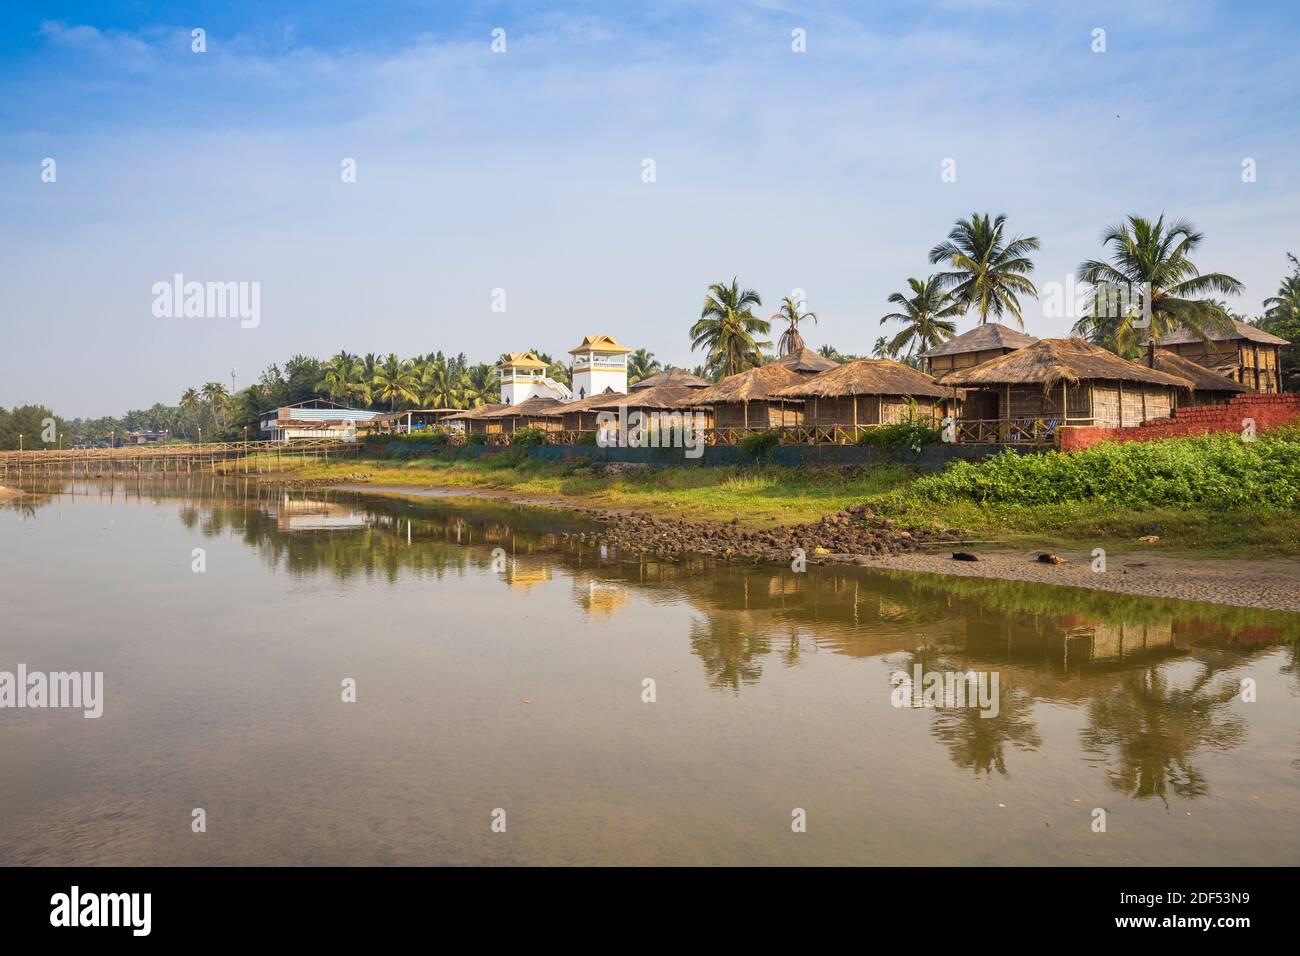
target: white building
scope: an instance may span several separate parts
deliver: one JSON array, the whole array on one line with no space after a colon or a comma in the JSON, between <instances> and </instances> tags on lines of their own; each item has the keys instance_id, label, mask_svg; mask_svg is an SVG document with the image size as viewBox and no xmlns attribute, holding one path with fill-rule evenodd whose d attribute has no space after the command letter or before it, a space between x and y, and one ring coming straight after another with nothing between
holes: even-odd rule
<instances>
[{"instance_id":1,"label":"white building","mask_svg":"<svg viewBox=\"0 0 1300 956\"><path fill-rule=\"evenodd\" d=\"M534 352L509 353L496 367L501 384L501 402L507 404L514 405L533 397L549 398L564 401L572 401L573 395L569 388L547 376L548 366Z\"/></svg>"},{"instance_id":2,"label":"white building","mask_svg":"<svg viewBox=\"0 0 1300 956\"><path fill-rule=\"evenodd\" d=\"M348 408L323 399L312 399L264 413L261 422L261 431L268 434L271 440L281 443L310 439L341 439L345 441L356 441L357 426L369 426L381 414L374 411Z\"/></svg>"},{"instance_id":3,"label":"white building","mask_svg":"<svg viewBox=\"0 0 1300 956\"><path fill-rule=\"evenodd\" d=\"M610 336L605 335L585 336L583 342L568 353L573 356L571 400L581 400L611 390L618 393L627 393L627 356L632 350L623 346Z\"/></svg>"}]
</instances>

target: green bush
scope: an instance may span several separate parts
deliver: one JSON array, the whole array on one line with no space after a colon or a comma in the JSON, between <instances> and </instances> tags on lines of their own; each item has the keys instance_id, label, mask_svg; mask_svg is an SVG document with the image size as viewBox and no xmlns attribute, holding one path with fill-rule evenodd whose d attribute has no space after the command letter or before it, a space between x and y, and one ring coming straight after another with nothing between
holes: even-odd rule
<instances>
[{"instance_id":1,"label":"green bush","mask_svg":"<svg viewBox=\"0 0 1300 956\"><path fill-rule=\"evenodd\" d=\"M448 433L443 429L426 429L428 430L415 431L409 434L400 434L392 437L391 441L412 445L437 446L446 445L448 441Z\"/></svg>"},{"instance_id":2,"label":"green bush","mask_svg":"<svg viewBox=\"0 0 1300 956\"><path fill-rule=\"evenodd\" d=\"M581 432L575 440L575 444L581 446L593 446L597 444L597 436L595 432Z\"/></svg>"},{"instance_id":3,"label":"green bush","mask_svg":"<svg viewBox=\"0 0 1300 956\"><path fill-rule=\"evenodd\" d=\"M466 443L469 445L485 445L487 441L487 435L482 432L469 432L466 437Z\"/></svg>"},{"instance_id":4,"label":"green bush","mask_svg":"<svg viewBox=\"0 0 1300 956\"><path fill-rule=\"evenodd\" d=\"M510 445L520 447L530 447L545 444L547 434L546 430L536 427L523 427L515 430L511 436Z\"/></svg>"},{"instance_id":5,"label":"green bush","mask_svg":"<svg viewBox=\"0 0 1300 956\"><path fill-rule=\"evenodd\" d=\"M924 445L939 442L942 438L941 430L928 420L916 419L867 429L860 434L857 440L858 445L875 445L895 449L906 448L918 453Z\"/></svg>"},{"instance_id":6,"label":"green bush","mask_svg":"<svg viewBox=\"0 0 1300 956\"><path fill-rule=\"evenodd\" d=\"M1131 508L1165 505L1231 507L1258 504L1300 509L1300 433L1288 428L1262 434L1256 441L1246 442L1236 435L1213 435L1149 442L1103 443L1075 453L1050 452L1022 455L1008 450L978 463L956 462L940 474L919 478L912 487L917 496L934 501L970 500L1032 505L1086 501L1103 502Z\"/></svg>"},{"instance_id":7,"label":"green bush","mask_svg":"<svg viewBox=\"0 0 1300 956\"><path fill-rule=\"evenodd\" d=\"M752 432L743 436L741 446L744 452L751 457L758 457L767 453L779 443L779 434L775 431Z\"/></svg>"}]
</instances>

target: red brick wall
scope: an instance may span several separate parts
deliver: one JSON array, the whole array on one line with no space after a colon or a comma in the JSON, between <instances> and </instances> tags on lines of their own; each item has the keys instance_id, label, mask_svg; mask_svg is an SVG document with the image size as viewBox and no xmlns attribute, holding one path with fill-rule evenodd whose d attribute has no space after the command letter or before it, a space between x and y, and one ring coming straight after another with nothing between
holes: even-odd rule
<instances>
[{"instance_id":1,"label":"red brick wall","mask_svg":"<svg viewBox=\"0 0 1300 956\"><path fill-rule=\"evenodd\" d=\"M1267 395L1253 394L1238 396L1227 404L1179 408L1172 419L1145 422L1136 427L1106 428L1079 426L1063 426L1058 431L1058 448L1064 452L1080 450L1104 441L1149 441L1182 436L1227 432L1241 433L1244 419L1252 418L1258 431L1300 419L1300 394L1288 393Z\"/></svg>"}]
</instances>

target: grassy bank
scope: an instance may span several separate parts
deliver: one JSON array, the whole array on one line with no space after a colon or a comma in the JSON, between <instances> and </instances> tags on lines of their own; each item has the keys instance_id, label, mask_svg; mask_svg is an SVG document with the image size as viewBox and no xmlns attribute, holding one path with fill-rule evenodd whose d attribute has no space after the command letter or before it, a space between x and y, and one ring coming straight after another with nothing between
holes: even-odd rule
<instances>
[{"instance_id":1,"label":"grassy bank","mask_svg":"<svg viewBox=\"0 0 1300 956\"><path fill-rule=\"evenodd\" d=\"M1119 551L1153 547L1136 539L1154 533L1161 539L1154 547L1174 553L1229 556L1300 555L1300 433L1293 431L1265 437L1251 447L1229 438L1176 439L1160 443L1102 446L1076 455L1003 456L981 463L960 463L935 476L897 465L850 471L767 467L663 469L600 477L586 463L544 463L510 456L474 461L368 459L299 467L291 473L301 478L352 478L376 485L414 485L474 489L561 500L593 507L636 510L697 520L736 521L755 528L812 521L854 503L868 503L909 526L938 525L968 529L974 539L1016 546Z\"/></svg>"}]
</instances>

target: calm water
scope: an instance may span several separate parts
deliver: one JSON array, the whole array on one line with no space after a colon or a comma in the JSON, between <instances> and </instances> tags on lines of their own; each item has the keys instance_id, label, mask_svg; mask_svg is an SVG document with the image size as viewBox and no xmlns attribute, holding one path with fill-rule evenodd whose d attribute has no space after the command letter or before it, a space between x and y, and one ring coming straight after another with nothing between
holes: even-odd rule
<instances>
[{"instance_id":1,"label":"calm water","mask_svg":"<svg viewBox=\"0 0 1300 956\"><path fill-rule=\"evenodd\" d=\"M1300 864L1300 616L1000 582L889 573L648 564L564 543L575 519L560 512L451 500L424 501L195 482L188 485L60 484L58 493L0 509L0 669L104 671L105 716L89 721L78 711L0 709L0 863L135 864L583 864ZM925 670L997 672L999 715L987 719L974 709L894 707L891 673ZM207 811L207 833L190 832L194 807ZM357 702L341 701L343 679L356 680ZM793 809L806 811L807 832L791 832ZM506 810L506 833L491 831L493 809ZM1094 807L1106 810L1106 833L1092 832ZM1241 701L1242 679L1255 680L1257 701ZM193 572L193 548L205 549L206 573ZM642 702L644 679L655 681L655 703Z\"/></svg>"}]
</instances>

